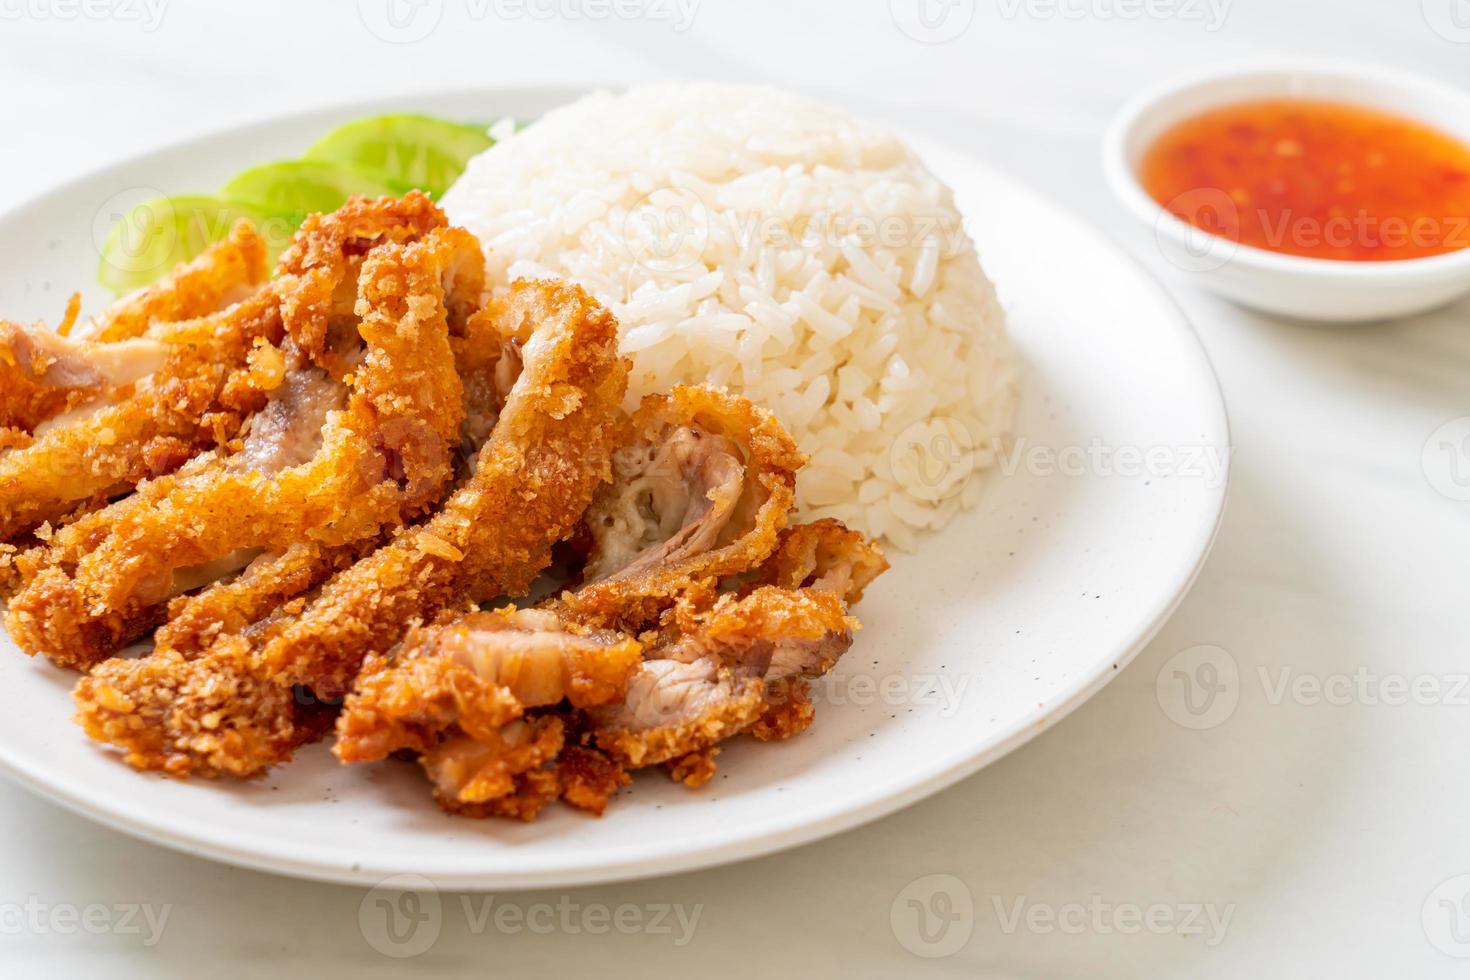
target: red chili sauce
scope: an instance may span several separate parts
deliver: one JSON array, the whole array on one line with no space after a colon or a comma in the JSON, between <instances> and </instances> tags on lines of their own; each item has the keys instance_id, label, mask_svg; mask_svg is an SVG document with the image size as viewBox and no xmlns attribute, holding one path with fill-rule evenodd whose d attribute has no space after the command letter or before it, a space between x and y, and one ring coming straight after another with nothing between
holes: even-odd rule
<instances>
[{"instance_id":1,"label":"red chili sauce","mask_svg":"<svg viewBox=\"0 0 1470 980\"><path fill-rule=\"evenodd\" d=\"M1432 256L1470 247L1470 146L1420 122L1383 111L1323 101L1276 99L1240 103L1208 111L1173 126L1154 142L1143 159L1140 176L1147 193L1176 216L1208 232L1271 251L1318 258L1354 261L1386 261Z\"/></svg>"}]
</instances>

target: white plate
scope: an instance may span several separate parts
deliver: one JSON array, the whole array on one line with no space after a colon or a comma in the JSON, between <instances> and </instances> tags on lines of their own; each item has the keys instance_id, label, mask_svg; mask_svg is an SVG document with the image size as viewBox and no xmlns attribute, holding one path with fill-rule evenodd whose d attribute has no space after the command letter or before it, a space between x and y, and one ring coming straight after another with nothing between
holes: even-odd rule
<instances>
[{"instance_id":1,"label":"white plate","mask_svg":"<svg viewBox=\"0 0 1470 980\"><path fill-rule=\"evenodd\" d=\"M962 156L924 145L924 157L956 190L989 271L1000 286L1028 372L1017 431L1028 450L1010 476L989 476L980 504L912 555L901 555L858 610L867 627L820 696L816 725L784 745L730 744L720 758L720 776L698 792L646 773L598 820L558 805L530 825L448 818L432 807L418 768L399 763L343 768L318 744L266 778L242 784L142 777L87 740L70 721L72 676L0 644L0 768L41 795L106 824L168 846L244 866L317 879L372 884L396 874L417 874L446 889L560 886L656 875L765 854L857 826L938 791L1024 743L1096 692L1147 643L1187 591L1212 543L1225 499L1224 473L1191 466L1195 458L1226 462L1229 439L1225 409L1208 359L1183 316L1162 289L1108 241L1030 190ZM178 193L211 190L245 165L295 155L334 123L370 112L409 108L464 119L535 116L570 96L565 92L499 90L414 98L410 104L356 105L225 132L119 164L61 188L0 219L0 313L9 318L57 317L69 290L90 285L98 259L95 243L118 199L152 186ZM1085 460L1093 444L1177 464L1171 476ZM1055 468L1045 450L1077 447ZM85 297L93 310L106 298L91 286Z\"/></svg>"}]
</instances>

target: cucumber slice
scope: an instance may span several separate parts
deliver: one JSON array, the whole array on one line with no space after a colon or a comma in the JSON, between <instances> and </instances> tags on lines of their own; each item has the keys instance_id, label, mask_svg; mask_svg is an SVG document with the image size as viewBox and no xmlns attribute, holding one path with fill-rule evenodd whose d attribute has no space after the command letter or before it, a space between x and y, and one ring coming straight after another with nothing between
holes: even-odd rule
<instances>
[{"instance_id":1,"label":"cucumber slice","mask_svg":"<svg viewBox=\"0 0 1470 980\"><path fill-rule=\"evenodd\" d=\"M353 194L363 194L370 197L397 196L404 190L381 174L336 163L317 161L290 161L259 166L246 170L232 179L221 189L220 196L226 200L268 214L289 218L298 224L310 213L335 211Z\"/></svg>"},{"instance_id":2,"label":"cucumber slice","mask_svg":"<svg viewBox=\"0 0 1470 980\"><path fill-rule=\"evenodd\" d=\"M374 171L407 188L419 188L437 199L457 179L469 159L494 144L484 129L420 115L403 114L374 117L348 123L332 131L306 152L305 159L337 163Z\"/></svg>"},{"instance_id":3,"label":"cucumber slice","mask_svg":"<svg viewBox=\"0 0 1470 980\"><path fill-rule=\"evenodd\" d=\"M151 284L178 265L195 257L210 244L224 238L240 218L251 220L271 247L273 256L283 248L295 226L286 227L282 219L272 219L253 209L208 196L176 196L148 200L133 207L112 227L102 247L98 278L102 285L121 295Z\"/></svg>"}]
</instances>

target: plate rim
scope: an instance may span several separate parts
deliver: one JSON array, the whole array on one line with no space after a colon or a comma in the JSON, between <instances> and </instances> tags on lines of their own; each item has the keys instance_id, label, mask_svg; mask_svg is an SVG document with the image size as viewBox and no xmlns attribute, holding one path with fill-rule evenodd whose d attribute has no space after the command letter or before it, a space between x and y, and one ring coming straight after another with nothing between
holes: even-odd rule
<instances>
[{"instance_id":1,"label":"plate rim","mask_svg":"<svg viewBox=\"0 0 1470 980\"><path fill-rule=\"evenodd\" d=\"M103 803L47 778L0 741L0 774L31 792L86 819L172 850L258 871L323 882L372 886L402 874L426 875L441 890L509 890L585 886L642 879L716 867L784 851L871 823L958 783L1020 747L1066 718L1125 669L1161 630L1187 596L1211 554L1227 509L1233 465L1233 444L1228 409L1218 373L1197 330L1176 298L1146 265L1103 230L1043 192L965 150L933 136L899 131L923 153L927 146L963 161L986 179L1036 199L1093 238L1096 244L1134 268L1140 287L1150 291L1181 329L1197 373L1210 382L1202 387L1201 410L1208 399L1213 431L1205 441L1225 449L1219 486L1206 488L1201 504L1213 506L1208 526L1185 552L1195 557L1168 577L1178 584L1152 608L1151 617L1134 638L1056 691L1047 702L1025 712L983 750L936 765L897 791L886 789L859 802L809 809L788 826L658 855L614 852L604 861L553 864L539 871L409 871L357 862L345 867L335 862L233 845L228 838L191 829L163 828L147 807L118 800ZM427 90L389 97L337 102L225 124L90 168L0 212L0 225L12 222L111 172L255 130L324 115L379 112L405 104L429 105L460 99L570 100L610 85L494 85Z\"/></svg>"}]
</instances>

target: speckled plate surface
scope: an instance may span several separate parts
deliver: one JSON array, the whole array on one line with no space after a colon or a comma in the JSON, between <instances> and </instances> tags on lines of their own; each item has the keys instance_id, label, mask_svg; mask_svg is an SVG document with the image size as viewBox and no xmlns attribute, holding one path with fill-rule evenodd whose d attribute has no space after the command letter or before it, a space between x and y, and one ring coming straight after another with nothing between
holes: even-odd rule
<instances>
[{"instance_id":1,"label":"speckled plate surface","mask_svg":"<svg viewBox=\"0 0 1470 980\"><path fill-rule=\"evenodd\" d=\"M648 876L744 859L833 834L906 806L974 772L1054 724L1113 677L1162 625L1192 583L1213 541L1226 496L1229 435L1225 409L1207 357L1182 314L1159 286L1108 241L1040 196L960 155L917 141L922 156L955 189L988 271L999 285L1027 371L1016 449L985 482L978 506L894 564L858 610L867 626L832 678L817 686L818 718L810 732L781 745L731 744L720 757L720 775L701 791L688 791L653 773L638 779L601 820L556 807L532 825L450 819L432 807L417 767L396 763L343 769L320 744L266 778L242 784L174 781L135 773L89 742L70 721L72 676L19 654L6 637L0 643L0 769L35 792L113 827L178 849L245 866L316 879L373 884L398 874L420 875L443 888L506 888L567 885ZM140 187L182 192L213 189L246 164L295 155L333 124L373 111L414 110L467 119L533 117L575 93L540 90L491 90L344 107L223 132L107 168L0 217L0 311L11 319L56 318L70 290L92 284L99 242L119 199L138 198ZM85 297L93 310L105 300L93 287Z\"/></svg>"}]
</instances>

